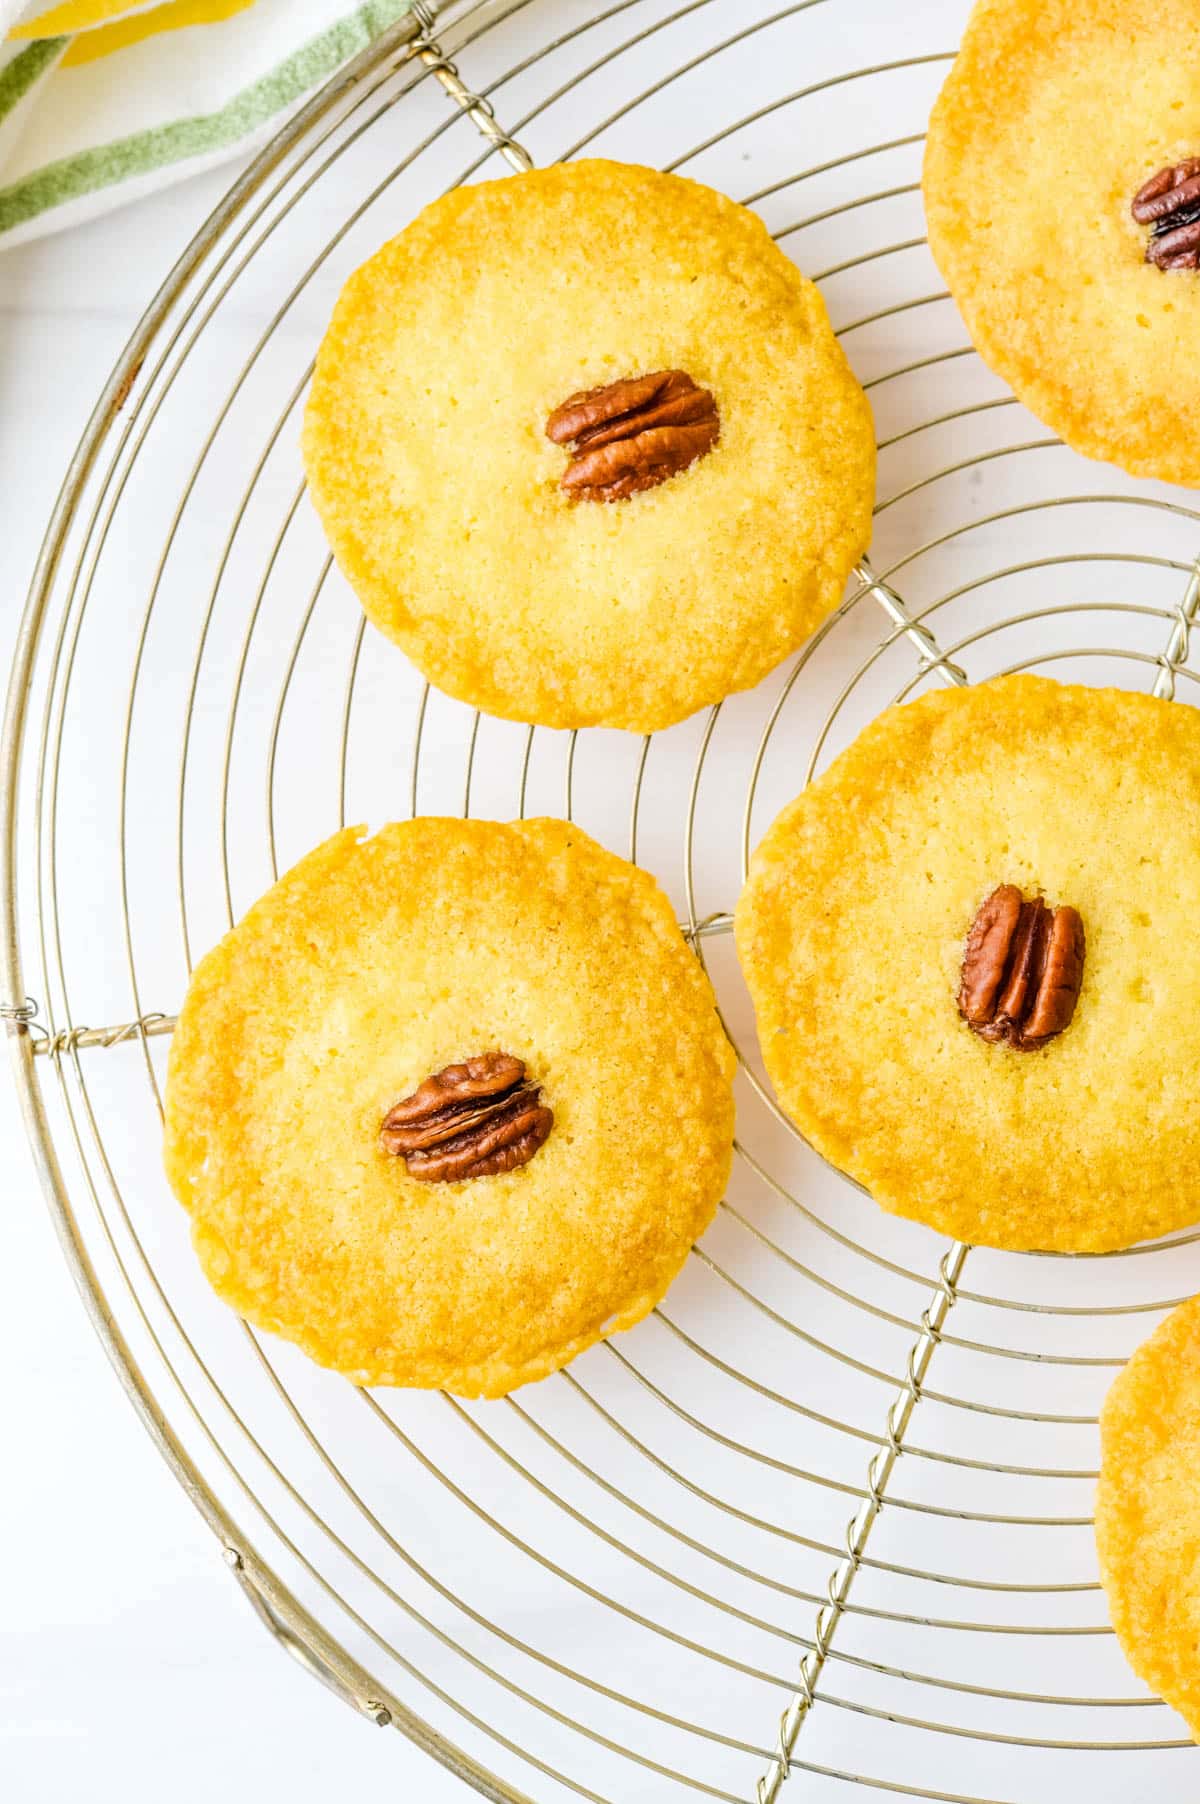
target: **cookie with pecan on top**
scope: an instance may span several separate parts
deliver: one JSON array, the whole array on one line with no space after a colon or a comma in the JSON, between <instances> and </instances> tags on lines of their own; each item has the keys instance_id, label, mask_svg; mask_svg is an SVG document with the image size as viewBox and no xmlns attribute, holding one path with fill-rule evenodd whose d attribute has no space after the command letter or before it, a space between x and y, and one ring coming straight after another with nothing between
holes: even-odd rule
<instances>
[{"instance_id":1,"label":"cookie with pecan on top","mask_svg":"<svg viewBox=\"0 0 1200 1804\"><path fill-rule=\"evenodd\" d=\"M1195 1656L1200 1637L1200 1299L1193 1298L1174 1309L1134 1354L1111 1387L1100 1416L1101 1464L1094 1515L1101 1577L1116 1638L1136 1674L1183 1717L1194 1738L1200 1741L1200 1673Z\"/></svg>"},{"instance_id":2,"label":"cookie with pecan on top","mask_svg":"<svg viewBox=\"0 0 1200 1804\"><path fill-rule=\"evenodd\" d=\"M1190 926L1200 910L1200 710L1139 695L1015 675L966 689L942 690L884 713L780 815L758 846L736 914L737 949L755 1006L763 1059L783 1109L822 1155L859 1181L884 1208L969 1242L1010 1249L1102 1251L1160 1235L1200 1219L1200 1114L1191 1095L1200 1054L1200 944Z\"/></svg>"},{"instance_id":3,"label":"cookie with pecan on top","mask_svg":"<svg viewBox=\"0 0 1200 1804\"><path fill-rule=\"evenodd\" d=\"M822 299L750 211L697 182L611 161L582 161L459 189L437 201L347 280L318 356L302 441L311 494L338 561L369 617L443 691L501 717L557 727L661 728L758 681L829 616L870 536L876 450L869 405L831 329Z\"/></svg>"},{"instance_id":4,"label":"cookie with pecan on top","mask_svg":"<svg viewBox=\"0 0 1200 1804\"><path fill-rule=\"evenodd\" d=\"M491 1397L555 1370L604 1335L636 1324L661 1297L714 1212L732 1162L734 1056L719 1024L712 989L655 880L562 821L488 822L422 818L364 837L362 828L338 833L285 875L196 968L172 1041L166 1101L166 1172L191 1217L194 1244L211 1285L239 1313L361 1384L411 1385Z\"/></svg>"},{"instance_id":5,"label":"cookie with pecan on top","mask_svg":"<svg viewBox=\"0 0 1200 1804\"><path fill-rule=\"evenodd\" d=\"M1200 486L1200 80L1200 10L1192 0L977 0L960 51L932 113L925 156L924 189L930 246L979 352L1033 412L1075 449L1141 476Z\"/></svg>"}]
</instances>

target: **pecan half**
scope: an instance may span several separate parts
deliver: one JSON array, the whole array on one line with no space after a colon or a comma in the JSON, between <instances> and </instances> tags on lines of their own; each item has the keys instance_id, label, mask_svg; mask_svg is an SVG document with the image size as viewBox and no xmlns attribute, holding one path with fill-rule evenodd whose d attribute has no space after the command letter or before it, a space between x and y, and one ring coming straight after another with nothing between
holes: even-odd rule
<instances>
[{"instance_id":1,"label":"pecan half","mask_svg":"<svg viewBox=\"0 0 1200 1804\"><path fill-rule=\"evenodd\" d=\"M1019 1051L1035 1050L1065 1030L1072 1018L1081 988L1086 936L1077 910L1065 905L1051 910L1040 896L1027 901L1015 884L1002 884L987 897L977 913L966 939L958 1001L959 1011L972 1030L986 1041L1005 1044Z\"/></svg>"},{"instance_id":2,"label":"pecan half","mask_svg":"<svg viewBox=\"0 0 1200 1804\"><path fill-rule=\"evenodd\" d=\"M1176 165L1163 168L1147 181L1134 197L1131 210L1135 220L1152 228L1146 252L1146 261L1164 270L1200 269L1200 158L1193 158Z\"/></svg>"},{"instance_id":3,"label":"pecan half","mask_svg":"<svg viewBox=\"0 0 1200 1804\"><path fill-rule=\"evenodd\" d=\"M524 1062L500 1051L485 1053L446 1067L424 1080L418 1089L392 1106L381 1124L380 1139L385 1150L403 1158L412 1177L431 1182L483 1177L516 1169L531 1160L546 1140L553 1124L553 1112L541 1102L540 1086L527 1080Z\"/></svg>"},{"instance_id":4,"label":"pecan half","mask_svg":"<svg viewBox=\"0 0 1200 1804\"><path fill-rule=\"evenodd\" d=\"M559 484L573 498L610 503L664 482L710 451L719 438L720 422L714 397L683 371L670 370L624 379L571 396L550 414L544 430L553 443L570 447L570 460Z\"/></svg>"}]
</instances>

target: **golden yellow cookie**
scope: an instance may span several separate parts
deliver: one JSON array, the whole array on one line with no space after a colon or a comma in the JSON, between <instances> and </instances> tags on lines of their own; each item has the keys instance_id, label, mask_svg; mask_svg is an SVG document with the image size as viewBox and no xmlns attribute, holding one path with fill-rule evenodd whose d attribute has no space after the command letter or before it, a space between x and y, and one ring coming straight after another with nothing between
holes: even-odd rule
<instances>
[{"instance_id":1,"label":"golden yellow cookie","mask_svg":"<svg viewBox=\"0 0 1200 1804\"><path fill-rule=\"evenodd\" d=\"M1102 1463L1096 1501L1095 1526L1101 1574L1114 1630L1130 1665L1142 1680L1183 1715L1195 1738L1200 1739L1200 1485L1200 1298L1177 1307L1136 1352L1110 1389L1101 1416Z\"/></svg>"},{"instance_id":2,"label":"golden yellow cookie","mask_svg":"<svg viewBox=\"0 0 1200 1804\"><path fill-rule=\"evenodd\" d=\"M634 1325L659 1300L714 1212L730 1169L734 1056L719 1025L711 989L656 882L563 821L499 823L424 818L364 837L362 828L337 833L282 878L196 968L174 1035L167 1088L165 1162L171 1184L189 1212L200 1262L218 1294L257 1326L282 1334L356 1382L442 1387L464 1395L496 1395L555 1370L603 1335ZM495 1174L428 1182L380 1138L393 1106L447 1066L501 1051L524 1063L554 1124L527 1164Z\"/></svg>"},{"instance_id":3,"label":"golden yellow cookie","mask_svg":"<svg viewBox=\"0 0 1200 1804\"><path fill-rule=\"evenodd\" d=\"M348 280L319 353L302 439L311 494L339 563L372 620L445 692L500 716L564 728L600 724L650 732L757 681L807 637L840 601L847 574L869 541L876 450L869 406L830 328L823 301L748 210L689 180L605 161L583 161L456 190L431 206ZM626 379L674 369L711 394L720 421L718 442L660 485L615 501L574 500L559 484L571 462L568 448L546 437L547 419L571 396Z\"/></svg>"},{"instance_id":4,"label":"golden yellow cookie","mask_svg":"<svg viewBox=\"0 0 1200 1804\"><path fill-rule=\"evenodd\" d=\"M1200 10L1192 0L977 0L960 52L932 113L925 160L924 185L930 246L980 353L1034 412L1080 452L1120 464L1134 474L1200 485L1200 272L1161 270L1145 261L1149 230L1130 215L1134 195L1158 170L1200 156Z\"/></svg>"},{"instance_id":5,"label":"golden yellow cookie","mask_svg":"<svg viewBox=\"0 0 1200 1804\"><path fill-rule=\"evenodd\" d=\"M821 1154L862 1182L884 1207L961 1239L1003 1248L1099 1251L1159 1235L1200 1218L1200 1113L1193 1096L1200 1049L1200 711L1143 696L1015 676L967 689L937 692L885 713L775 821L757 850L736 915L737 949L754 1002L765 1063L783 1107ZM965 941L981 905L1002 884L1080 914L1086 943L1081 987L1071 1023L1035 1051L987 1041L959 1013Z\"/></svg>"}]
</instances>

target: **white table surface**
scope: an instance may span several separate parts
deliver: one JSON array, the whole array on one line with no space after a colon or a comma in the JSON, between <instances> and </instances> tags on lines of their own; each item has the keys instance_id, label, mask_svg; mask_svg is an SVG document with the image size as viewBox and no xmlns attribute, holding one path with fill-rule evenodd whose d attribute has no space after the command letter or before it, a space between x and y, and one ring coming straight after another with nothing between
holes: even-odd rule
<instances>
[{"instance_id":1,"label":"white table surface","mask_svg":"<svg viewBox=\"0 0 1200 1804\"><path fill-rule=\"evenodd\" d=\"M168 1472L118 1387L76 1297L31 1170L8 1073L0 1082L0 1194L4 1195L4 1308L0 1309L3 1433L0 1492L0 1794L14 1804L131 1804L168 1797L178 1804L261 1795L295 1802L359 1795L437 1804L471 1794L397 1734L371 1728L291 1664L256 1621L221 1560L211 1534ZM0 254L0 562L4 577L0 631L5 666L44 521L89 408L152 289L231 179L228 167L62 237Z\"/></svg>"}]
</instances>

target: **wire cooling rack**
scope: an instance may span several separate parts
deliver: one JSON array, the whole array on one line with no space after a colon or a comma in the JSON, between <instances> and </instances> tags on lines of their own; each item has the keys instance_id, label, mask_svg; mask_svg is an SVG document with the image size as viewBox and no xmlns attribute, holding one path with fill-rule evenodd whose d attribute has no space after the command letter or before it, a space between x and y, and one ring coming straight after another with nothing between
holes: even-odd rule
<instances>
[{"instance_id":1,"label":"wire cooling rack","mask_svg":"<svg viewBox=\"0 0 1200 1804\"><path fill-rule=\"evenodd\" d=\"M1097 1259L1012 1256L947 1243L882 1213L806 1148L771 1100L726 929L750 849L774 812L887 702L1020 666L1195 700L1188 636L1200 597L1200 517L1185 497L1080 461L1033 423L972 353L925 248L918 184L923 127L963 20L959 0L909 10L850 0L763 7L724 1L524 4L421 7L309 104L243 178L166 281L101 398L50 525L18 649L4 746L6 1018L32 1139L68 1258L117 1373L264 1621L294 1655L371 1720L398 1727L493 1800L756 1800L843 1800L851 1788L964 1804L1193 1798L1197 1773L1183 1725L1127 1672L1107 1625L1089 1529L1098 1406L1113 1372L1171 1302L1200 1288L1200 1235ZM667 881L739 1049L739 1160L718 1219L655 1316L544 1383L491 1405L411 1393L358 1392L239 1322L207 1293L157 1162L163 1051L190 964L281 870L344 820L394 818L404 812L567 813ZM655 738L526 730L480 717L423 687L399 652L365 629L304 501L296 434L313 349L345 274L429 199L453 183L589 151L681 169L746 200L815 279L875 407L882 461L874 548L841 609L799 657L756 690Z\"/></svg>"}]
</instances>

